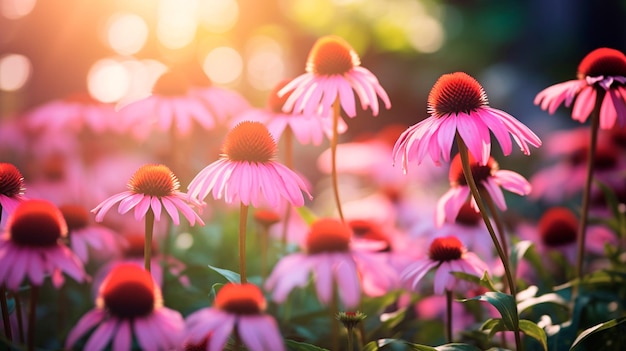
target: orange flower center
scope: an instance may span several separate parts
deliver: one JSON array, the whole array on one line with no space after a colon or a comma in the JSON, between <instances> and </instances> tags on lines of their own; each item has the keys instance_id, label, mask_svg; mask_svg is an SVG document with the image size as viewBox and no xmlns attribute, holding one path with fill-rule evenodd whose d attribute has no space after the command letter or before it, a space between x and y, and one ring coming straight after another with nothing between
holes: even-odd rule
<instances>
[{"instance_id":1,"label":"orange flower center","mask_svg":"<svg viewBox=\"0 0 626 351\"><path fill-rule=\"evenodd\" d=\"M578 70L578 79L584 79L585 77L610 76L626 76L626 56L621 52L617 50L608 48L600 48L591 52L585 56L579 65Z\"/></svg>"},{"instance_id":2,"label":"orange flower center","mask_svg":"<svg viewBox=\"0 0 626 351\"><path fill-rule=\"evenodd\" d=\"M265 163L271 160L277 154L277 146L275 141L265 125L259 122L245 121L235 126L226 136L222 149L222 153L231 161L243 161Z\"/></svg>"},{"instance_id":3,"label":"orange flower center","mask_svg":"<svg viewBox=\"0 0 626 351\"><path fill-rule=\"evenodd\" d=\"M481 214L471 207L470 203L468 200L460 209L455 221L458 224L470 227L476 226L482 222L482 218Z\"/></svg>"},{"instance_id":4,"label":"orange flower center","mask_svg":"<svg viewBox=\"0 0 626 351\"><path fill-rule=\"evenodd\" d=\"M68 204L59 206L59 209L63 215L68 227L69 232L82 229L87 227L89 223L89 213L87 209L82 206L78 205Z\"/></svg>"},{"instance_id":5,"label":"orange flower center","mask_svg":"<svg viewBox=\"0 0 626 351\"><path fill-rule=\"evenodd\" d=\"M352 220L347 223L352 230L355 236L365 239L385 242L387 245L379 251L383 252L387 252L391 250L391 247L389 239L380 226L376 223L372 221L368 220Z\"/></svg>"},{"instance_id":6,"label":"orange flower center","mask_svg":"<svg viewBox=\"0 0 626 351\"><path fill-rule=\"evenodd\" d=\"M478 187L480 187L482 182L494 174L499 168L499 166L495 160L490 156L486 165L480 165L470 153L469 155L469 161L472 175ZM467 181L464 175L460 154L457 154L453 159L450 166L449 175L449 179L451 186L463 186L467 185Z\"/></svg>"},{"instance_id":7,"label":"orange flower center","mask_svg":"<svg viewBox=\"0 0 626 351\"><path fill-rule=\"evenodd\" d=\"M104 305L110 313L120 318L131 318L143 316L150 314L153 310L158 299L155 293L155 288L152 276L148 272L136 265L132 264L120 264L111 271L102 286L100 292Z\"/></svg>"},{"instance_id":8,"label":"orange flower center","mask_svg":"<svg viewBox=\"0 0 626 351\"><path fill-rule=\"evenodd\" d=\"M326 36L317 40L313 46L309 54L306 65L306 72L313 73L319 75L328 75L345 74L355 67L360 65L360 60L357 54L345 40L337 36Z\"/></svg>"},{"instance_id":9,"label":"orange flower center","mask_svg":"<svg viewBox=\"0 0 626 351\"><path fill-rule=\"evenodd\" d=\"M4 195L8 197L13 197L20 194L24 193L24 188L23 177L21 173L13 164L7 163L0 163L0 195Z\"/></svg>"},{"instance_id":10,"label":"orange flower center","mask_svg":"<svg viewBox=\"0 0 626 351\"><path fill-rule=\"evenodd\" d=\"M438 261L448 261L457 260L461 258L464 251L464 248L461 242L457 237L453 236L447 236L434 239L430 246L429 251L429 256L431 260Z\"/></svg>"},{"instance_id":11,"label":"orange flower center","mask_svg":"<svg viewBox=\"0 0 626 351\"><path fill-rule=\"evenodd\" d=\"M44 160L42 162L41 169L41 173L46 180L55 181L59 181L64 179L66 172L65 168L67 163L65 157L59 154L55 154L50 156L49 156Z\"/></svg>"},{"instance_id":12,"label":"orange flower center","mask_svg":"<svg viewBox=\"0 0 626 351\"><path fill-rule=\"evenodd\" d=\"M352 234L352 231L348 225L338 220L330 218L323 218L316 221L311 225L309 233L306 239L306 246L308 253L312 254L326 252L344 252L349 250L349 245Z\"/></svg>"},{"instance_id":13,"label":"orange flower center","mask_svg":"<svg viewBox=\"0 0 626 351\"><path fill-rule=\"evenodd\" d=\"M271 112L279 114L285 114L282 109L285 103L293 91L288 92L281 97L278 96L278 92L290 81L284 80L279 82L270 93L268 97L267 103L267 107Z\"/></svg>"},{"instance_id":14,"label":"orange flower center","mask_svg":"<svg viewBox=\"0 0 626 351\"><path fill-rule=\"evenodd\" d=\"M255 209L253 216L255 221L260 224L264 226L269 227L279 222L280 220L280 216L276 211L264 209Z\"/></svg>"},{"instance_id":15,"label":"orange flower center","mask_svg":"<svg viewBox=\"0 0 626 351\"><path fill-rule=\"evenodd\" d=\"M144 258L145 235L142 233L131 233L124 236L126 240L127 244L124 248L124 257L131 258ZM158 254L158 246L156 240L152 240L151 244L151 251L153 256Z\"/></svg>"},{"instance_id":16,"label":"orange flower center","mask_svg":"<svg viewBox=\"0 0 626 351\"><path fill-rule=\"evenodd\" d=\"M190 84L188 78L183 74L179 72L173 71L168 71L160 76L155 83L152 90L153 94L172 97L175 96L183 96L187 94Z\"/></svg>"},{"instance_id":17,"label":"orange flower center","mask_svg":"<svg viewBox=\"0 0 626 351\"><path fill-rule=\"evenodd\" d=\"M248 283L246 284L242 284L228 283L221 288L218 292L215 299L215 307L234 314L242 314L247 315L254 314L258 314L264 311L266 307L266 301L261 291L256 285Z\"/></svg>"},{"instance_id":18,"label":"orange flower center","mask_svg":"<svg viewBox=\"0 0 626 351\"><path fill-rule=\"evenodd\" d=\"M538 225L538 229L542 242L546 245L552 247L556 247L576 242L577 235L578 219L572 211L563 207L553 207L545 212L541 218Z\"/></svg>"},{"instance_id":19,"label":"orange flower center","mask_svg":"<svg viewBox=\"0 0 626 351\"><path fill-rule=\"evenodd\" d=\"M75 103L87 105L98 105L101 103L100 102L92 97L89 93L85 92L76 92L67 96L64 100L67 102L71 103Z\"/></svg>"},{"instance_id":20,"label":"orange flower center","mask_svg":"<svg viewBox=\"0 0 626 351\"><path fill-rule=\"evenodd\" d=\"M8 229L12 241L16 244L24 246L37 247L48 247L57 245L58 239L67 234L67 225L61 213L57 207L49 201L43 200L26 200L19 204L8 220Z\"/></svg>"},{"instance_id":21,"label":"orange flower center","mask_svg":"<svg viewBox=\"0 0 626 351\"><path fill-rule=\"evenodd\" d=\"M477 80L465 73L461 72L446 74L442 75L436 82L430 92L428 98L428 112L432 115L440 117L454 113L469 113L488 104L487 96L483 88Z\"/></svg>"},{"instance_id":22,"label":"orange flower center","mask_svg":"<svg viewBox=\"0 0 626 351\"><path fill-rule=\"evenodd\" d=\"M148 164L140 167L130 179L128 185L129 189L134 193L160 197L171 196L179 187L179 182L177 178L167 166L159 164Z\"/></svg>"}]
</instances>

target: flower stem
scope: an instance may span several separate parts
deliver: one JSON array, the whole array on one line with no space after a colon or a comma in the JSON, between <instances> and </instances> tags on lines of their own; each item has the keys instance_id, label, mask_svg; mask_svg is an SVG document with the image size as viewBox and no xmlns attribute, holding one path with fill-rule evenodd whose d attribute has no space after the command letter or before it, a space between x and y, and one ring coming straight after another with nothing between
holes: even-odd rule
<instances>
[{"instance_id":1,"label":"flower stem","mask_svg":"<svg viewBox=\"0 0 626 351\"><path fill-rule=\"evenodd\" d=\"M20 343L24 343L24 327L23 321L22 306L21 299L19 295L19 292L17 292L13 295L14 301L15 299L16 312L17 316L18 334Z\"/></svg>"},{"instance_id":2,"label":"flower stem","mask_svg":"<svg viewBox=\"0 0 626 351\"><path fill-rule=\"evenodd\" d=\"M595 157L600 119L600 107L605 95L605 90L599 89L597 92L594 108L591 118L591 131L585 184L583 192L581 216L577 233L578 242L577 253L576 278L581 279L583 274L584 264L584 251L586 235L586 231L590 201L591 185L593 177L593 170L595 161Z\"/></svg>"},{"instance_id":3,"label":"flower stem","mask_svg":"<svg viewBox=\"0 0 626 351\"><path fill-rule=\"evenodd\" d=\"M332 128L331 151L331 173L334 196L339 216L342 222L344 222L344 218L339 195L338 183L338 179L336 165L336 156L338 140L338 126L340 115L340 107L339 98L338 95L333 105L333 119Z\"/></svg>"},{"instance_id":4,"label":"flower stem","mask_svg":"<svg viewBox=\"0 0 626 351\"><path fill-rule=\"evenodd\" d=\"M495 223L496 227L499 237L499 241L503 251L505 259L509 262L508 247L506 235L504 228L503 222L493 201L491 197L488 192L481 189L480 193L484 200Z\"/></svg>"},{"instance_id":5,"label":"flower stem","mask_svg":"<svg viewBox=\"0 0 626 351\"><path fill-rule=\"evenodd\" d=\"M284 158L285 166L293 170L293 133L291 127L287 126L284 131L283 135L284 145ZM287 246L287 238L289 223L289 219L291 215L291 206L287 205L285 210L285 214L283 220L283 228L281 238L281 252L285 253Z\"/></svg>"},{"instance_id":6,"label":"flower stem","mask_svg":"<svg viewBox=\"0 0 626 351\"><path fill-rule=\"evenodd\" d=\"M35 332L36 314L36 308L39 292L39 287L35 285L31 285L30 309L28 319L28 329L27 334L28 332L27 343L27 351L34 351Z\"/></svg>"},{"instance_id":7,"label":"flower stem","mask_svg":"<svg viewBox=\"0 0 626 351\"><path fill-rule=\"evenodd\" d=\"M246 232L248 212L248 206L241 203L240 206L240 211L239 234L239 250L240 272L240 276L241 284L247 283L246 266L246 256L245 258L246 250Z\"/></svg>"},{"instance_id":8,"label":"flower stem","mask_svg":"<svg viewBox=\"0 0 626 351\"><path fill-rule=\"evenodd\" d=\"M145 219L145 229L144 252L144 267L146 271L151 272L151 266L152 242L154 223L154 214L153 209L149 208L146 214Z\"/></svg>"},{"instance_id":9,"label":"flower stem","mask_svg":"<svg viewBox=\"0 0 626 351\"><path fill-rule=\"evenodd\" d=\"M333 288L330 306L331 330L332 350L340 350L339 343L339 321L336 317L338 313L339 309L338 302L337 293L334 288Z\"/></svg>"},{"instance_id":10,"label":"flower stem","mask_svg":"<svg viewBox=\"0 0 626 351\"><path fill-rule=\"evenodd\" d=\"M261 275L263 282L267 276L268 246L269 235L268 230L268 226L264 224L259 226L261 227L259 234L261 254Z\"/></svg>"},{"instance_id":11,"label":"flower stem","mask_svg":"<svg viewBox=\"0 0 626 351\"><path fill-rule=\"evenodd\" d=\"M0 306L2 309L2 315L5 334L8 340L12 342L12 336L8 306L6 294L6 288L3 284L0 288Z\"/></svg>"},{"instance_id":12,"label":"flower stem","mask_svg":"<svg viewBox=\"0 0 626 351\"><path fill-rule=\"evenodd\" d=\"M452 311L452 303L453 295L452 291L446 289L446 311L447 315L446 322L446 332L447 340L448 344L453 342L452 326L452 320L453 316Z\"/></svg>"},{"instance_id":13,"label":"flower stem","mask_svg":"<svg viewBox=\"0 0 626 351\"><path fill-rule=\"evenodd\" d=\"M353 333L353 329L352 328L348 328L347 333L347 339L348 351L353 351L354 349Z\"/></svg>"},{"instance_id":14,"label":"flower stem","mask_svg":"<svg viewBox=\"0 0 626 351\"><path fill-rule=\"evenodd\" d=\"M486 208L472 174L469 159L469 154L468 149L465 143L457 132L456 138L461 158L464 175L469 187L478 207L485 224L504 267L506 277L511 294L515 299L516 295L516 289L515 282L513 278L508 260L498 240L488 216ZM514 331L516 346L516 350L521 350L521 340L518 329ZM520 318L516 310L516 312L515 318Z\"/></svg>"}]
</instances>

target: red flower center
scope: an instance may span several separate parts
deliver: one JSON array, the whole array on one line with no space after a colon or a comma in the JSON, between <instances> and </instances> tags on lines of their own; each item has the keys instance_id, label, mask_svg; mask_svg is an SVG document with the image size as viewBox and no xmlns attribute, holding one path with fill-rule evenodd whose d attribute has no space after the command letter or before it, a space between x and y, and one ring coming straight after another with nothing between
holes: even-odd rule
<instances>
[{"instance_id":1,"label":"red flower center","mask_svg":"<svg viewBox=\"0 0 626 351\"><path fill-rule=\"evenodd\" d=\"M269 227L279 222L280 220L280 216L276 211L264 209L255 209L253 216L255 221L260 224L264 226Z\"/></svg>"},{"instance_id":2,"label":"red flower center","mask_svg":"<svg viewBox=\"0 0 626 351\"><path fill-rule=\"evenodd\" d=\"M470 227L478 226L477 225L482 222L482 218L481 214L474 209L469 201L466 201L460 209L455 221L458 224Z\"/></svg>"},{"instance_id":3,"label":"red flower center","mask_svg":"<svg viewBox=\"0 0 626 351\"><path fill-rule=\"evenodd\" d=\"M25 200L19 204L9 219L7 224L11 239L15 244L33 247L48 247L57 245L58 239L67 234L67 225L61 213L57 207L49 201L43 200Z\"/></svg>"},{"instance_id":4,"label":"red flower center","mask_svg":"<svg viewBox=\"0 0 626 351\"><path fill-rule=\"evenodd\" d=\"M129 189L134 193L160 197L171 196L179 187L179 182L177 178L167 166L159 164L148 164L140 167L130 179L128 185Z\"/></svg>"},{"instance_id":5,"label":"red flower center","mask_svg":"<svg viewBox=\"0 0 626 351\"><path fill-rule=\"evenodd\" d=\"M360 220L352 220L348 222L349 227L351 228L355 236L365 239L385 242L386 246L379 251L383 252L389 252L391 249L391 247L389 239L380 226L376 223L372 221L368 220Z\"/></svg>"},{"instance_id":6,"label":"red flower center","mask_svg":"<svg viewBox=\"0 0 626 351\"><path fill-rule=\"evenodd\" d=\"M223 154L231 161L243 161L265 163L271 160L277 154L277 146L275 141L265 125L259 122L245 121L235 126L226 136L222 150Z\"/></svg>"},{"instance_id":7,"label":"red flower center","mask_svg":"<svg viewBox=\"0 0 626 351\"><path fill-rule=\"evenodd\" d=\"M341 252L348 251L350 240L352 235L352 231L348 225L338 220L330 218L324 218L316 220L311 226L306 240L306 246L308 253L314 254L324 252Z\"/></svg>"},{"instance_id":8,"label":"red flower center","mask_svg":"<svg viewBox=\"0 0 626 351\"><path fill-rule=\"evenodd\" d=\"M476 184L480 187L483 181L491 176L497 171L499 167L496 161L491 156L486 165L480 165L469 152L469 161L472 174ZM463 186L467 185L467 181L464 175L460 154L457 154L453 159L450 166L449 174L449 178L451 186Z\"/></svg>"},{"instance_id":9,"label":"red flower center","mask_svg":"<svg viewBox=\"0 0 626 351\"><path fill-rule=\"evenodd\" d=\"M563 207L553 207L545 212L541 218L538 225L538 230L542 241L546 246L556 247L576 242L577 235L578 219L572 211Z\"/></svg>"},{"instance_id":10,"label":"red flower center","mask_svg":"<svg viewBox=\"0 0 626 351\"><path fill-rule=\"evenodd\" d=\"M281 114L285 113L282 109L285 103L293 91L288 92L281 97L278 96L278 92L290 81L284 80L279 82L270 93L268 97L267 106L270 111L274 113Z\"/></svg>"},{"instance_id":11,"label":"red flower center","mask_svg":"<svg viewBox=\"0 0 626 351\"><path fill-rule=\"evenodd\" d=\"M594 171L610 170L615 169L618 163L620 150L616 148L613 144L605 140L606 141L599 141L596 148L593 167ZM581 166L586 166L588 161L589 145L577 149L568 156L568 160L571 165L576 167Z\"/></svg>"},{"instance_id":12,"label":"red flower center","mask_svg":"<svg viewBox=\"0 0 626 351\"><path fill-rule=\"evenodd\" d=\"M155 83L152 90L153 94L172 97L173 96L183 96L187 94L190 84L188 78L183 73L174 71L168 71L160 76Z\"/></svg>"},{"instance_id":13,"label":"red flower center","mask_svg":"<svg viewBox=\"0 0 626 351\"><path fill-rule=\"evenodd\" d=\"M111 271L102 286L100 292L104 305L110 313L120 318L131 318L143 316L150 314L155 307L156 302L160 299L156 295L155 286L152 277L149 272L134 264L119 264Z\"/></svg>"},{"instance_id":14,"label":"red flower center","mask_svg":"<svg viewBox=\"0 0 626 351\"><path fill-rule=\"evenodd\" d=\"M215 307L234 314L243 314L247 315L254 314L258 314L264 311L266 307L266 301L261 291L256 285L248 283L246 284L242 284L228 283L221 288L218 292L215 299Z\"/></svg>"},{"instance_id":15,"label":"red flower center","mask_svg":"<svg viewBox=\"0 0 626 351\"><path fill-rule=\"evenodd\" d=\"M64 99L66 102L87 105L100 105L101 103L97 100L92 97L89 93L85 92L76 92L69 95Z\"/></svg>"},{"instance_id":16,"label":"red flower center","mask_svg":"<svg viewBox=\"0 0 626 351\"><path fill-rule=\"evenodd\" d=\"M357 54L347 42L340 37L331 35L320 38L315 43L309 54L306 65L306 72L313 73L319 75L328 75L345 74L355 67L360 65L360 60Z\"/></svg>"},{"instance_id":17,"label":"red flower center","mask_svg":"<svg viewBox=\"0 0 626 351\"><path fill-rule=\"evenodd\" d=\"M21 173L13 164L7 163L0 163L0 195L4 195L8 197L13 197L20 194L24 193L24 186L23 177Z\"/></svg>"},{"instance_id":18,"label":"red flower center","mask_svg":"<svg viewBox=\"0 0 626 351\"><path fill-rule=\"evenodd\" d=\"M617 50L608 48L598 48L585 56L579 65L578 70L578 79L584 79L585 77L612 76L626 76L626 56L621 52Z\"/></svg>"},{"instance_id":19,"label":"red flower center","mask_svg":"<svg viewBox=\"0 0 626 351\"><path fill-rule=\"evenodd\" d=\"M131 233L124 236L128 245L124 247L124 256L128 258L144 258L145 239L145 235L142 233ZM158 246L156 240L152 240L151 245L151 251L153 256L158 254Z\"/></svg>"},{"instance_id":20,"label":"red flower center","mask_svg":"<svg viewBox=\"0 0 626 351\"><path fill-rule=\"evenodd\" d=\"M59 209L63 215L68 227L69 232L82 229L87 227L89 223L89 212L85 207L78 205L68 204L59 206Z\"/></svg>"},{"instance_id":21,"label":"red flower center","mask_svg":"<svg viewBox=\"0 0 626 351\"><path fill-rule=\"evenodd\" d=\"M464 251L463 245L457 237L453 236L447 236L434 239L430 246L429 251L429 256L431 260L438 261L448 261L457 260L461 258Z\"/></svg>"},{"instance_id":22,"label":"red flower center","mask_svg":"<svg viewBox=\"0 0 626 351\"><path fill-rule=\"evenodd\" d=\"M210 338L210 336L206 336L200 343L194 344L189 342L185 342L183 346L184 351L206 351Z\"/></svg>"},{"instance_id":23,"label":"red flower center","mask_svg":"<svg viewBox=\"0 0 626 351\"><path fill-rule=\"evenodd\" d=\"M483 88L477 80L465 73L461 72L455 72L457 73L445 74L438 79L429 93L427 106L429 114L440 117L454 113L469 113L488 104L487 96Z\"/></svg>"},{"instance_id":24,"label":"red flower center","mask_svg":"<svg viewBox=\"0 0 626 351\"><path fill-rule=\"evenodd\" d=\"M41 173L46 180L55 181L60 181L65 178L66 170L65 170L67 162L66 163L65 157L59 154L54 154L47 157L42 163L41 169Z\"/></svg>"}]
</instances>

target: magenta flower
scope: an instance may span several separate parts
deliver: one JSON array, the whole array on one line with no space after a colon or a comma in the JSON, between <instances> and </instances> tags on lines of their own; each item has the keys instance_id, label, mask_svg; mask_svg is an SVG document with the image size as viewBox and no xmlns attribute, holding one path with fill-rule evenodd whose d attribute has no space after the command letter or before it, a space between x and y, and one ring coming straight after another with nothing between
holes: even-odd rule
<instances>
[{"instance_id":1,"label":"magenta flower","mask_svg":"<svg viewBox=\"0 0 626 351\"><path fill-rule=\"evenodd\" d=\"M258 287L252 284L241 284L227 283L217 293L213 307L205 308L195 312L188 316L186 320L186 345L199 345L206 344L205 351L218 351L225 350L228 338L231 334L236 333L245 346L252 351L280 351L285 350L284 343L276 322L273 317L265 313L266 303L262 293Z\"/></svg>"},{"instance_id":2,"label":"magenta flower","mask_svg":"<svg viewBox=\"0 0 626 351\"><path fill-rule=\"evenodd\" d=\"M505 155L510 155L512 148L511 136L526 155L530 153L529 144L538 148L541 144L540 139L527 127L506 112L488 106L487 96L482 86L474 78L463 72L442 75L433 86L428 98L428 110L430 117L408 128L397 141L393 149L393 162L401 156L403 172L407 171L408 162L412 159L416 158L419 165L428 153L432 160L439 165L441 161L450 162L450 153L455 136L458 133L467 146L470 152L481 165L487 164L491 150L491 131L499 143Z\"/></svg>"},{"instance_id":3,"label":"magenta flower","mask_svg":"<svg viewBox=\"0 0 626 351\"><path fill-rule=\"evenodd\" d=\"M0 239L0 284L5 284L9 289L17 291L22 281L27 277L31 285L42 286L45 276L51 276L53 285L58 288L63 284L64 280L62 273L66 273L78 282L86 281L87 276L79 259L61 241L67 234L67 226L59 209L50 202L43 200L23 200L10 216L7 222L6 230Z\"/></svg>"},{"instance_id":4,"label":"magenta flower","mask_svg":"<svg viewBox=\"0 0 626 351\"><path fill-rule=\"evenodd\" d=\"M131 350L132 342L134 338L143 350L172 350L180 346L182 334L184 327L184 321L180 313L174 310L164 307L160 290L153 280L149 273L136 265L128 264L117 266L108 276L100 287L95 308L86 313L78 322L67 336L65 347L70 350L82 337L95 327L93 331L81 349L97 351L104 350L110 344L112 350Z\"/></svg>"},{"instance_id":5,"label":"magenta flower","mask_svg":"<svg viewBox=\"0 0 626 351\"><path fill-rule=\"evenodd\" d=\"M25 190L23 177L20 171L12 163L0 163L0 223L4 223L4 218L12 213L19 204L21 202L25 199L23 195Z\"/></svg>"},{"instance_id":6,"label":"magenta flower","mask_svg":"<svg viewBox=\"0 0 626 351\"><path fill-rule=\"evenodd\" d=\"M504 211L507 208L502 188L519 195L527 195L531 190L531 185L526 179L516 172L505 170L500 170L496 161L491 157L488 158L488 162L483 165L476 161L470 153L470 163L473 177L479 189L484 189L489 195L497 207ZM452 161L449 172L450 188L438 201L435 214L436 218L436 223L439 227L446 221L454 222L461 208L470 196L470 190L463 172L460 155L458 153ZM479 210L472 195L471 199L472 207L478 212Z\"/></svg>"},{"instance_id":7,"label":"magenta flower","mask_svg":"<svg viewBox=\"0 0 626 351\"><path fill-rule=\"evenodd\" d=\"M188 187L190 198L200 201L212 191L213 198L218 199L224 198L227 203L241 203L246 206L251 204L256 208L263 204L267 204L274 208L278 207L281 199L285 199L295 206L300 206L304 204L303 192L310 196L302 179L294 172L280 163L273 160L277 151L276 143L266 127L259 122L244 121L235 126L227 135L223 145L221 159L209 165L199 172L190 183Z\"/></svg>"},{"instance_id":8,"label":"magenta flower","mask_svg":"<svg viewBox=\"0 0 626 351\"><path fill-rule=\"evenodd\" d=\"M179 225L179 210L192 226L196 221L204 226L204 222L187 202L187 194L179 191L179 181L167 166L158 164L148 164L139 168L129 181L128 186L129 190L114 195L105 200L92 210L96 215L96 221L101 222L109 209L119 202L118 213L123 214L134 208L134 215L136 220L143 218L150 208L154 213L154 220L159 221L163 208L169 214L174 224ZM192 205L200 207L201 202L192 202Z\"/></svg>"},{"instance_id":9,"label":"magenta flower","mask_svg":"<svg viewBox=\"0 0 626 351\"><path fill-rule=\"evenodd\" d=\"M582 123L586 121L596 105L598 95L603 89L605 94L600 103L600 129L611 129L617 121L622 128L626 123L626 56L618 50L607 48L599 48L586 55L578 66L577 79L553 85L540 92L535 98L534 103L551 114L564 102L565 107L570 107L575 100L572 113L572 118Z\"/></svg>"},{"instance_id":10,"label":"magenta flower","mask_svg":"<svg viewBox=\"0 0 626 351\"><path fill-rule=\"evenodd\" d=\"M488 266L475 254L467 251L458 238L454 236L435 238L430 245L428 256L418 260L407 267L401 274L401 279L411 291L420 292L420 283L429 271L435 268L434 283L434 293L441 296L446 291L454 291L462 293L467 293L472 287L470 282L455 277L451 272L462 272L479 277L482 277L485 272L489 272Z\"/></svg>"},{"instance_id":11,"label":"magenta flower","mask_svg":"<svg viewBox=\"0 0 626 351\"><path fill-rule=\"evenodd\" d=\"M318 39L310 51L306 65L306 73L295 78L278 92L278 96L282 96L292 91L283 107L283 111L299 113L303 112L308 115L319 112L323 116L330 116L332 112L332 105L338 100L342 108L349 117L356 117L356 112L354 92L358 95L363 111L370 107L374 116L378 115L379 109L378 96L384 103L388 110L391 106L389 98L376 77L368 70L360 66L360 59L351 46L342 38L330 35Z\"/></svg>"},{"instance_id":12,"label":"magenta flower","mask_svg":"<svg viewBox=\"0 0 626 351\"><path fill-rule=\"evenodd\" d=\"M305 287L308 283L312 272L318 298L325 305L330 304L333 292L338 291L340 300L347 309L355 308L360 301L362 292L369 296L380 296L386 293L396 284L396 273L386 262L386 257L378 254L351 248L352 231L348 225L338 220L329 218L317 219L311 226L306 241L306 252L293 254L283 257L275 267L265 284L265 289L271 291L273 300L279 303L284 302L291 291L296 287ZM375 242L372 246L382 249L388 244Z\"/></svg>"}]
</instances>

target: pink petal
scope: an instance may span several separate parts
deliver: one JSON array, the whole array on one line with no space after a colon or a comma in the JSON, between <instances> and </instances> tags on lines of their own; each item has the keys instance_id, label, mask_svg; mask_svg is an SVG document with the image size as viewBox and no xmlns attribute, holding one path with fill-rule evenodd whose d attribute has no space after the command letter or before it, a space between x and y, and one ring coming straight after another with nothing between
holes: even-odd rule
<instances>
[{"instance_id":1,"label":"pink petal","mask_svg":"<svg viewBox=\"0 0 626 351\"><path fill-rule=\"evenodd\" d=\"M127 320L122 320L118 329L114 337L112 349L116 351L131 351L131 341L132 339L130 322Z\"/></svg>"},{"instance_id":2,"label":"pink petal","mask_svg":"<svg viewBox=\"0 0 626 351\"><path fill-rule=\"evenodd\" d=\"M594 107L597 94L595 88L589 86L581 90L576 99L573 110L572 114L572 118L581 122L585 122Z\"/></svg>"},{"instance_id":3,"label":"pink petal","mask_svg":"<svg viewBox=\"0 0 626 351\"><path fill-rule=\"evenodd\" d=\"M335 265L335 279L339 296L345 307L350 309L354 308L359 304L361 296L361 292L358 274L355 263L352 258L347 257L343 254L334 254Z\"/></svg>"},{"instance_id":4,"label":"pink petal","mask_svg":"<svg viewBox=\"0 0 626 351\"><path fill-rule=\"evenodd\" d=\"M278 327L274 319L266 315L251 315L249 316L241 316L238 325L238 332L244 344L252 351L280 351L285 350L280 334L278 332Z\"/></svg>"},{"instance_id":5,"label":"pink petal","mask_svg":"<svg viewBox=\"0 0 626 351\"><path fill-rule=\"evenodd\" d=\"M117 319L113 318L108 320L104 322L93 332L85 346L85 350L89 350L98 351L105 349L114 335L118 323Z\"/></svg>"},{"instance_id":6,"label":"pink petal","mask_svg":"<svg viewBox=\"0 0 626 351\"><path fill-rule=\"evenodd\" d=\"M106 315L105 309L93 309L88 312L77 322L73 328L69 333L66 340L65 347L69 349L87 332L102 321Z\"/></svg>"},{"instance_id":7,"label":"pink petal","mask_svg":"<svg viewBox=\"0 0 626 351\"><path fill-rule=\"evenodd\" d=\"M151 196L144 196L142 200L139 202L137 206L135 206L134 216L136 220L139 220L143 218L146 214L151 203Z\"/></svg>"}]
</instances>

